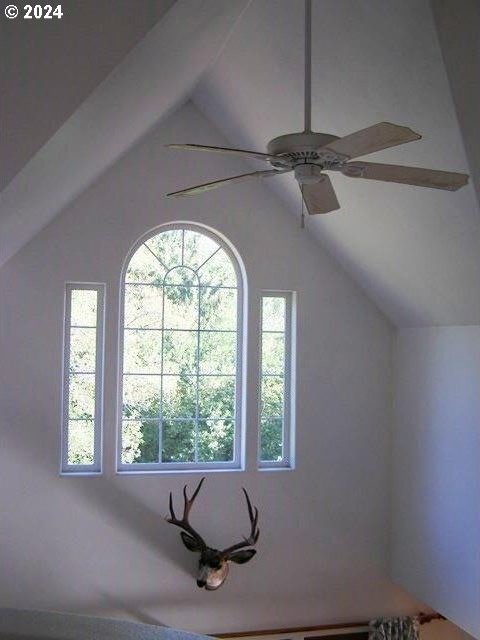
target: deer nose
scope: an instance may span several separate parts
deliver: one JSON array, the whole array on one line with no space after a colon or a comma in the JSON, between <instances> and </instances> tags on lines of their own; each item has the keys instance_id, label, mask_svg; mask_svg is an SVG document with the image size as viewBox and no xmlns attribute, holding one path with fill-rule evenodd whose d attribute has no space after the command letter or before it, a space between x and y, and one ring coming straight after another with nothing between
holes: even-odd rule
<instances>
[{"instance_id":1,"label":"deer nose","mask_svg":"<svg viewBox=\"0 0 480 640\"><path fill-rule=\"evenodd\" d=\"M206 583L206 581L202 579L197 579L197 586L201 588L205 587Z\"/></svg>"}]
</instances>

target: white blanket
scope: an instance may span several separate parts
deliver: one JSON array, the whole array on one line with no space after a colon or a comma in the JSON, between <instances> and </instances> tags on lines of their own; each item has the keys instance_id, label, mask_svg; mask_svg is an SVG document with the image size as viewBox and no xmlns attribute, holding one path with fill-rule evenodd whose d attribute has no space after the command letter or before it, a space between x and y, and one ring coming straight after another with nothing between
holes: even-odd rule
<instances>
[{"instance_id":1,"label":"white blanket","mask_svg":"<svg viewBox=\"0 0 480 640\"><path fill-rule=\"evenodd\" d=\"M120 620L69 614L38 611L6 609L0 608L0 640L148 640L207 640L208 637L165 627L142 624Z\"/></svg>"}]
</instances>

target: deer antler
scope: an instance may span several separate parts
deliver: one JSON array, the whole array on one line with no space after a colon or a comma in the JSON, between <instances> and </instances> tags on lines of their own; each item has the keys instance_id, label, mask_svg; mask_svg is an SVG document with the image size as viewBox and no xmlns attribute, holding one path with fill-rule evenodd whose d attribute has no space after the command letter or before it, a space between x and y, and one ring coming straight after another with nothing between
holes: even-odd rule
<instances>
[{"instance_id":1,"label":"deer antler","mask_svg":"<svg viewBox=\"0 0 480 640\"><path fill-rule=\"evenodd\" d=\"M187 485L185 485L183 489L184 503L184 509L183 516L181 520L176 517L173 506L173 501L172 492L170 492L169 501L170 518L166 518L167 522L178 526L192 536L202 547L206 548L206 544L202 537L195 530L190 524L188 519L190 511L205 479L204 476L200 481L196 489L189 499L187 495Z\"/></svg>"},{"instance_id":2,"label":"deer antler","mask_svg":"<svg viewBox=\"0 0 480 640\"><path fill-rule=\"evenodd\" d=\"M259 537L260 531L258 528L258 511L257 507L252 508L252 506L247 492L243 487L243 491L246 499L251 526L250 536L244 540L225 549L221 552L223 556L228 556L236 550L255 545Z\"/></svg>"}]
</instances>

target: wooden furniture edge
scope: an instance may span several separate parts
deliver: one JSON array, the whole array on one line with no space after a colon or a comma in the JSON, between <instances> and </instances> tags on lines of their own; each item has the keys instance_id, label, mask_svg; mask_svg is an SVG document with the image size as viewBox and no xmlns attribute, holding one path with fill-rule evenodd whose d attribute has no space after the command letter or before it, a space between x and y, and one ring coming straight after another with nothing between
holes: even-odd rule
<instances>
[{"instance_id":1,"label":"wooden furniture edge","mask_svg":"<svg viewBox=\"0 0 480 640\"><path fill-rule=\"evenodd\" d=\"M235 632L212 634L207 634L213 637L222 639L247 637L254 636L285 635L301 633L308 633L317 631L321 632L330 630L349 629L357 628L363 630L369 627L369 621L361 621L359 622L349 622L320 625L301 627L270 629ZM419 619L420 624L425 624L434 620L447 620L444 616L436 612L428 614L420 613L415 616Z\"/></svg>"}]
</instances>

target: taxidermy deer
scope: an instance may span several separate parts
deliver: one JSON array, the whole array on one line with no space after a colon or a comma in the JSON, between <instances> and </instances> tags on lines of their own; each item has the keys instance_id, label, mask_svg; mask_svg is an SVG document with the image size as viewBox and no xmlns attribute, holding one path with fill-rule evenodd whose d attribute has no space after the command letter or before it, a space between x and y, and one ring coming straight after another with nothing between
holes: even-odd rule
<instances>
[{"instance_id":1,"label":"taxidermy deer","mask_svg":"<svg viewBox=\"0 0 480 640\"><path fill-rule=\"evenodd\" d=\"M174 511L172 493L170 492L169 502L170 516L166 518L167 522L175 525L184 530L180 534L183 542L188 550L200 553L199 565L197 577L197 586L209 590L217 590L224 582L229 572L229 562L243 564L249 561L256 553L256 549L245 549L255 545L259 537L258 520L258 509L252 506L247 491L243 489L247 504L251 527L250 535L242 541L222 550L218 550L208 546L202 538L189 523L189 513L205 479L202 478L192 496L188 498L186 484L183 490L184 502L184 510L182 519L177 518Z\"/></svg>"}]
</instances>

